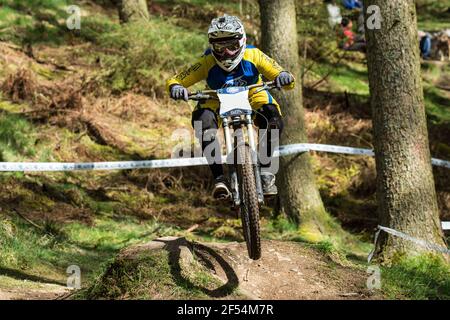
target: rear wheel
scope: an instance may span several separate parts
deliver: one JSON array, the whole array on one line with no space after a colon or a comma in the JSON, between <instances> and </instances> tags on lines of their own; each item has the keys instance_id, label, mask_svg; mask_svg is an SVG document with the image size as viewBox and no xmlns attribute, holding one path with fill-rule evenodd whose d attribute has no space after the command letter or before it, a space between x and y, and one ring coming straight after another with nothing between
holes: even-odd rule
<instances>
[{"instance_id":1,"label":"rear wheel","mask_svg":"<svg viewBox=\"0 0 450 320\"><path fill-rule=\"evenodd\" d=\"M237 169L239 184L239 190L241 201L240 208L240 212L242 223L244 237L246 241L248 253L251 259L256 260L261 257L260 228L259 221L259 207L258 198L255 180L254 166L252 164L251 152L250 148L243 140L242 135L237 136Z\"/></svg>"}]
</instances>

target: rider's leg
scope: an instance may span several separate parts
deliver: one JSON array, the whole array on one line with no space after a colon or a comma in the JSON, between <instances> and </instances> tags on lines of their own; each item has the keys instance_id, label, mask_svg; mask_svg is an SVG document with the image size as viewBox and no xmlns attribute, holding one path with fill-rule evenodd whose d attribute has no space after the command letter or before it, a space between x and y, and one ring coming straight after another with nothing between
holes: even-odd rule
<instances>
[{"instance_id":1,"label":"rider's leg","mask_svg":"<svg viewBox=\"0 0 450 320\"><path fill-rule=\"evenodd\" d=\"M277 189L275 183L275 175L278 167L272 166L272 157L275 147L279 145L279 139L283 126L283 122L277 107L272 104L267 104L258 110L255 119L255 123L259 128L259 148L261 163L261 175L263 187L263 191L265 195L273 195L277 194Z\"/></svg>"},{"instance_id":2,"label":"rider's leg","mask_svg":"<svg viewBox=\"0 0 450 320\"><path fill-rule=\"evenodd\" d=\"M195 135L201 142L203 154L207 159L209 167L215 180L215 187L213 191L213 196L217 198L229 197L230 192L225 182L223 168L221 160L220 145L217 137L218 127L218 122L216 113L210 109L202 108L197 108L192 114L192 125L195 130Z\"/></svg>"}]
</instances>

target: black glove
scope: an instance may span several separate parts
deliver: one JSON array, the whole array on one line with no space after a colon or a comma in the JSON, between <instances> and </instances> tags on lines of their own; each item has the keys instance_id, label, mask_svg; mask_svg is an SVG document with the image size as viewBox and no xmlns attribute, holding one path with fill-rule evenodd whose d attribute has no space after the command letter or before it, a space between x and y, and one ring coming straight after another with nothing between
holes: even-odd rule
<instances>
[{"instance_id":1,"label":"black glove","mask_svg":"<svg viewBox=\"0 0 450 320\"><path fill-rule=\"evenodd\" d=\"M182 99L186 101L188 101L188 90L184 87L181 85L173 85L170 89L170 97L175 100L178 100Z\"/></svg>"},{"instance_id":2,"label":"black glove","mask_svg":"<svg viewBox=\"0 0 450 320\"><path fill-rule=\"evenodd\" d=\"M285 71L282 71L275 79L275 84L278 89L280 89L284 86L286 86L294 82L294 77L289 73Z\"/></svg>"}]
</instances>

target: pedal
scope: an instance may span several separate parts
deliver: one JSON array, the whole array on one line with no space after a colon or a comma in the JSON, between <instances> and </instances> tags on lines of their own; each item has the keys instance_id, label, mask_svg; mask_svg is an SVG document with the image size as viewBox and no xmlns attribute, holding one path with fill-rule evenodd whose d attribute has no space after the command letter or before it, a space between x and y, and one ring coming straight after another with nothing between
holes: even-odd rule
<instances>
[{"instance_id":1,"label":"pedal","mask_svg":"<svg viewBox=\"0 0 450 320\"><path fill-rule=\"evenodd\" d=\"M215 199L220 200L226 200L231 198L231 193L225 185L222 186L216 186L216 188L214 190L212 195Z\"/></svg>"}]
</instances>

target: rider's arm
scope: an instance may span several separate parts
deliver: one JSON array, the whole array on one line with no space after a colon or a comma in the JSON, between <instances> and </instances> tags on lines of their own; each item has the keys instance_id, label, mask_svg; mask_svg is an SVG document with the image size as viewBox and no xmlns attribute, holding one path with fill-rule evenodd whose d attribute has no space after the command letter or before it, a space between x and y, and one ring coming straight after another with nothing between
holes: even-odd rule
<instances>
[{"instance_id":1,"label":"rider's arm","mask_svg":"<svg viewBox=\"0 0 450 320\"><path fill-rule=\"evenodd\" d=\"M166 84L166 88L169 93L170 91L170 87L177 84L187 88L207 78L207 62L204 55L198 61L189 67L185 69L175 76L167 80Z\"/></svg>"},{"instance_id":2,"label":"rider's arm","mask_svg":"<svg viewBox=\"0 0 450 320\"><path fill-rule=\"evenodd\" d=\"M268 56L257 48L254 54L256 55L255 60L257 63L257 67L259 72L265 76L269 81L273 81L282 71L286 71L273 59ZM295 80L291 84L286 87L287 89L291 89L295 87Z\"/></svg>"}]
</instances>

